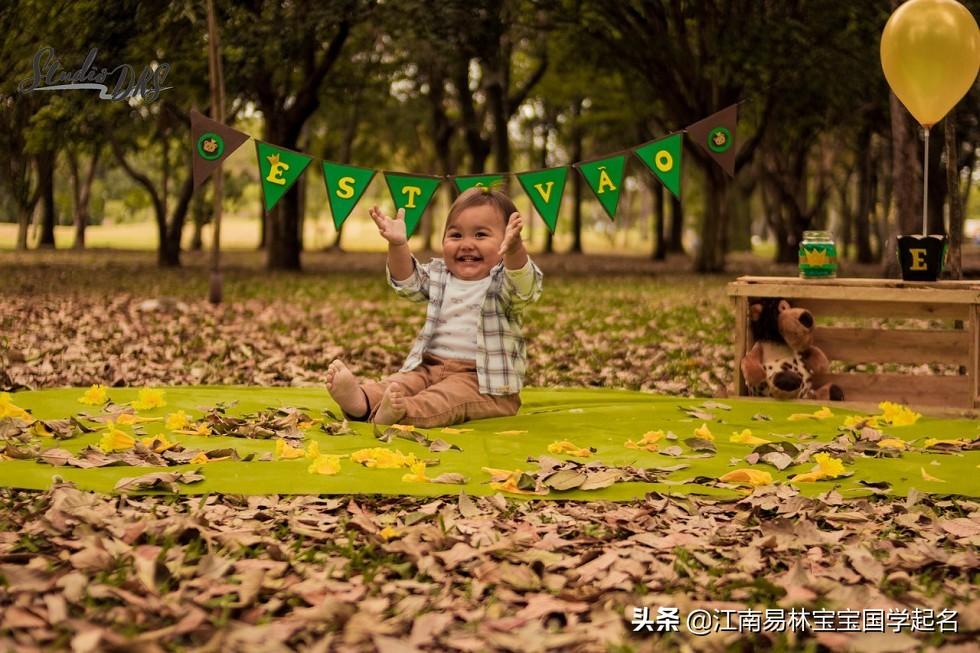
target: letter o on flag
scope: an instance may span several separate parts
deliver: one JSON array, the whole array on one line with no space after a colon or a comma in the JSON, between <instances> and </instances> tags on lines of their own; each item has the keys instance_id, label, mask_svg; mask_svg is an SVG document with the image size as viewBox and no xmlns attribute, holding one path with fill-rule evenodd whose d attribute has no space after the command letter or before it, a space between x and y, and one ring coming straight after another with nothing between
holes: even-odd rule
<instances>
[{"instance_id":1,"label":"letter o on flag","mask_svg":"<svg viewBox=\"0 0 980 653\"><path fill-rule=\"evenodd\" d=\"M665 150L659 150L655 156L654 161L657 169L663 172L669 172L673 167L674 163L671 154Z\"/></svg>"}]
</instances>

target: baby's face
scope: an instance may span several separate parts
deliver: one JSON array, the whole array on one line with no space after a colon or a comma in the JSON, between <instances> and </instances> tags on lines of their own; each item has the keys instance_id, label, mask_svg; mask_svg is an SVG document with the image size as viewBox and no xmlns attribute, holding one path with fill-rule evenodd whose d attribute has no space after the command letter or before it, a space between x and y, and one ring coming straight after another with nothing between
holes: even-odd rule
<instances>
[{"instance_id":1,"label":"baby's face","mask_svg":"<svg viewBox=\"0 0 980 653\"><path fill-rule=\"evenodd\" d=\"M501 261L498 251L505 235L505 221L501 213L492 204L469 207L459 213L447 227L443 241L443 255L448 270L456 277L463 280L476 280L488 276L491 269Z\"/></svg>"}]
</instances>

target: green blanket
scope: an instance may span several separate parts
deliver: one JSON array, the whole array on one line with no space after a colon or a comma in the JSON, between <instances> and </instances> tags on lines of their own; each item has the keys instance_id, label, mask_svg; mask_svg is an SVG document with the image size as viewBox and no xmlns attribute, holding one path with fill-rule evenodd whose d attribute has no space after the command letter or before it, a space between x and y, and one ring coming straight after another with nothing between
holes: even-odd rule
<instances>
[{"instance_id":1,"label":"green blanket","mask_svg":"<svg viewBox=\"0 0 980 653\"><path fill-rule=\"evenodd\" d=\"M878 492L903 497L912 487L921 492L980 496L980 451L976 447L977 421L922 417L915 424L842 432L844 419L857 413L830 405L833 415L822 419L789 416L815 412L820 406L799 403L729 399L718 401L657 396L638 392L592 389L529 389L523 391L523 407L517 416L457 425L473 430L454 434L437 428L414 433L388 432L390 442L379 441L370 424L351 423L354 434L330 435L317 423L291 442L301 448L317 441L321 453L345 455L335 476L311 473L311 458L267 460L275 449L275 439L171 434L160 420L139 425L147 436L164 432L188 451L234 448L240 458L255 454L250 461L228 460L160 467L122 465L87 468L48 465L36 456L12 460L9 456L60 448L75 453L100 442L100 430L63 440L50 437L21 438L16 448L8 440L6 458L0 464L0 486L45 490L57 476L82 488L111 493L120 479L158 472L200 472L204 479L188 484L174 483L171 488L185 494L224 493L249 494L380 494L425 496L460 493L485 495L497 493L485 468L528 471L523 484L542 477L539 464L527 457L594 463L592 468L566 470L562 482L538 483L546 498L585 500L623 500L641 497L647 492L704 494L737 498L751 488L716 480L727 473L740 468L769 472L775 484L788 484L788 479L814 468L813 459L781 469L760 460L746 459L758 445L730 442L731 435L749 429L752 435L775 443L758 451L803 451L838 440L830 455L843 461L845 476L791 484L809 496L835 489L846 498ZM165 406L139 412L140 416L163 418L179 409L199 420L208 407L236 401L227 414L240 415L277 407L297 407L310 417L330 422L324 410L339 411L323 389L311 388L202 387L165 387ZM67 388L10 394L9 401L43 421L81 414L100 415L103 409L78 403L84 388ZM380 446L427 460L426 477L460 474L466 481L460 485L403 480L409 469L379 469L362 466L348 457L357 450ZM555 489L580 483L574 475L599 473L611 467L613 478L634 478L647 472L646 481L626 480L596 489ZM590 457L548 452L549 444L564 440L595 451ZM651 451L624 446L651 431L665 432ZM107 396L118 405L137 398L136 388L110 388ZM433 450L410 438L442 440L460 449ZM905 441L907 449L879 448L874 441L884 438ZM713 438L693 437L704 423ZM83 419L81 423L103 429L104 425ZM122 426L123 431L133 435L133 426ZM955 441L934 443L930 439Z\"/></svg>"}]
</instances>

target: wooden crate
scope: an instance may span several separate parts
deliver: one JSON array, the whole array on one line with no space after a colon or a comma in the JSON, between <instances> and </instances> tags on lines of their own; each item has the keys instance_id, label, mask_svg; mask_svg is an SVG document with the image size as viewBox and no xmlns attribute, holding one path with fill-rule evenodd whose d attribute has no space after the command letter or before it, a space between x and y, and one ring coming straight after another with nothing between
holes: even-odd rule
<instances>
[{"instance_id":1,"label":"wooden crate","mask_svg":"<svg viewBox=\"0 0 980 653\"><path fill-rule=\"evenodd\" d=\"M974 409L980 402L980 388L978 384L978 313L980 309L980 281L909 282L881 279L843 279L805 280L793 277L764 277L744 276L727 285L728 295L733 299L736 322L734 395L748 395L739 362L753 344L749 314L750 299L779 297L787 299L792 305L809 309L817 320L827 317L888 318L913 318L943 321L943 328L894 329L817 326L814 343L825 352L830 360L851 363L943 364L955 366L962 372L956 375L923 375L853 372L828 374L816 380L818 385L830 380L841 387L847 401L868 402L892 401L915 405Z\"/></svg>"}]
</instances>

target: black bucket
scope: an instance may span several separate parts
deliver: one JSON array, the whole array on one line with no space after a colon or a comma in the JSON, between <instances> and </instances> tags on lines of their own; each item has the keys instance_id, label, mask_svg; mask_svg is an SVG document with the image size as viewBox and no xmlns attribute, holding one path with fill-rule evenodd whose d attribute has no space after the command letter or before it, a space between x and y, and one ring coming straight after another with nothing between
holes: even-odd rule
<instances>
[{"instance_id":1,"label":"black bucket","mask_svg":"<svg viewBox=\"0 0 980 653\"><path fill-rule=\"evenodd\" d=\"M903 235L898 237L898 254L903 281L937 281L942 273L947 249L947 239L945 235Z\"/></svg>"}]
</instances>

